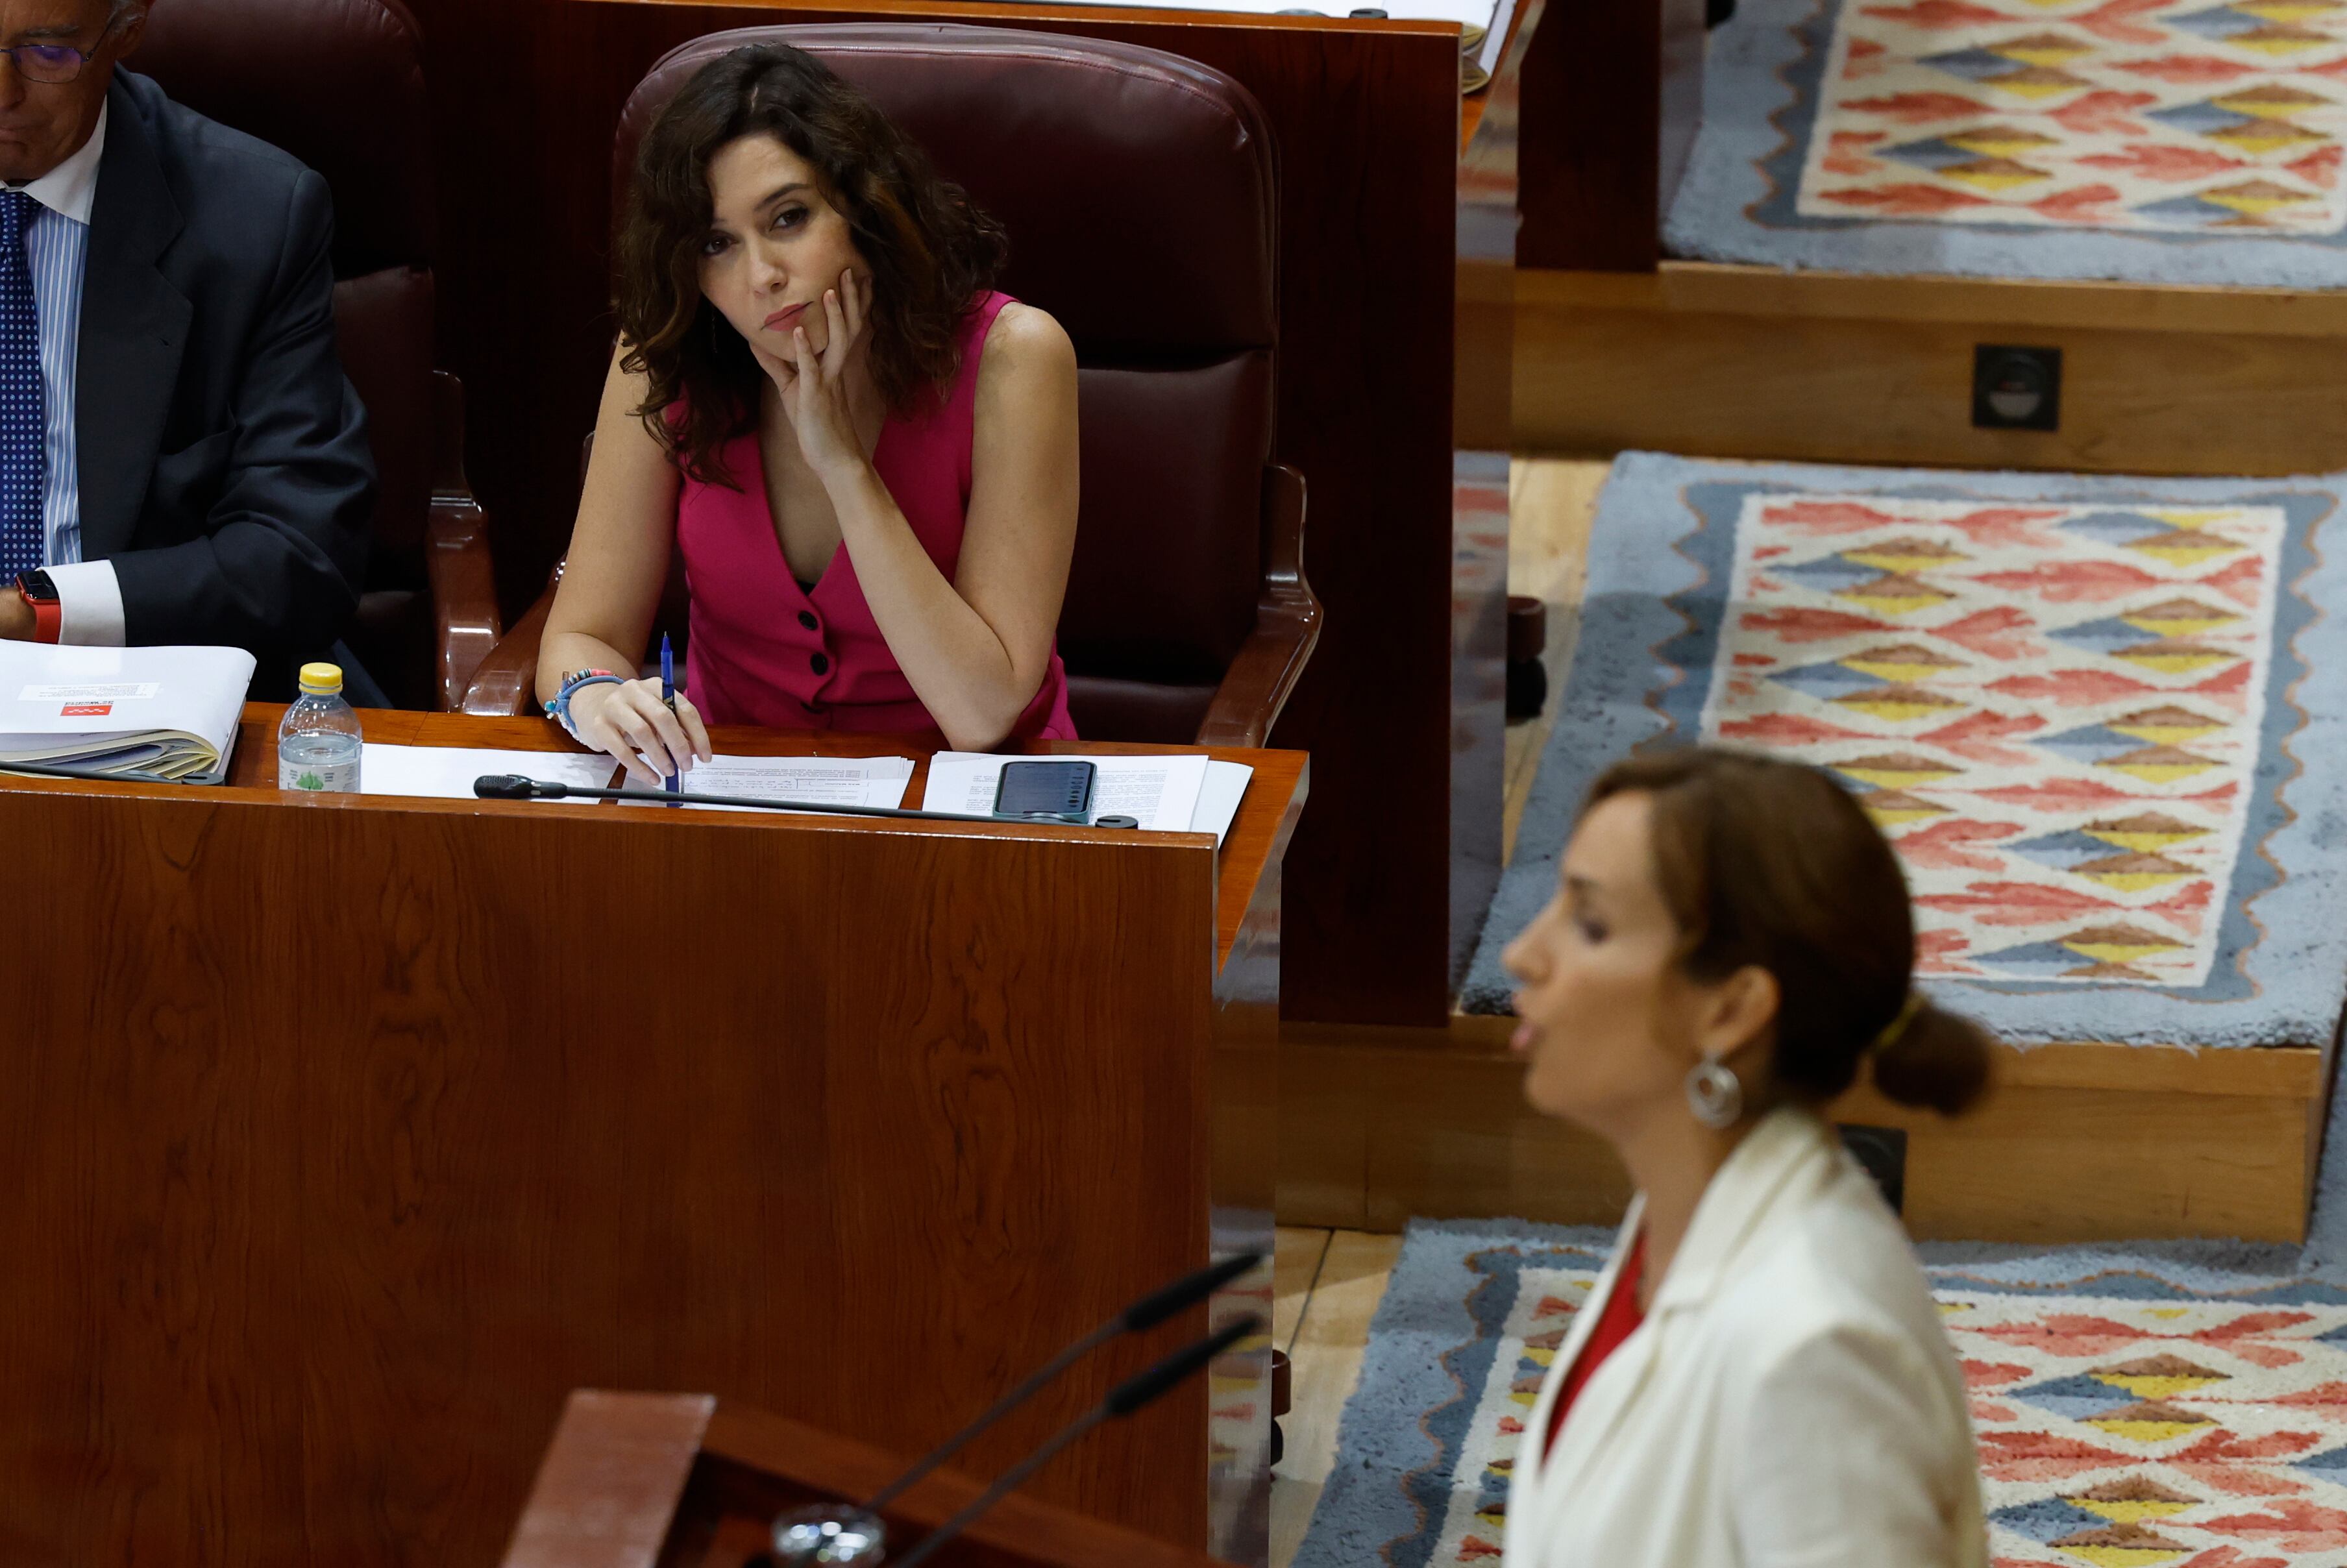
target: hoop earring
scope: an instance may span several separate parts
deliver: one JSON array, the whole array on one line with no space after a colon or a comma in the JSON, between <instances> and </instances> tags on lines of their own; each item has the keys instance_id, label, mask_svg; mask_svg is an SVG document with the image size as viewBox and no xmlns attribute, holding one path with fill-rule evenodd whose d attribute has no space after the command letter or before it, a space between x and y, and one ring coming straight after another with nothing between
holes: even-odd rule
<instances>
[{"instance_id":1,"label":"hoop earring","mask_svg":"<svg viewBox=\"0 0 2347 1568\"><path fill-rule=\"evenodd\" d=\"M1691 1113L1705 1127L1717 1131L1727 1129L1740 1118L1745 1103L1740 1080L1718 1057L1707 1056L1688 1071L1684 1087Z\"/></svg>"}]
</instances>

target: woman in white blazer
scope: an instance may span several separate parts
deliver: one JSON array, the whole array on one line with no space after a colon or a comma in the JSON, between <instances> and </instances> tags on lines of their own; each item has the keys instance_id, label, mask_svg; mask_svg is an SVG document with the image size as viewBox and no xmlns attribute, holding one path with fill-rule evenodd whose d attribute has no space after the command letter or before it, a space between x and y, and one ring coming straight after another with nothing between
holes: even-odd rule
<instances>
[{"instance_id":1,"label":"woman in white blazer","mask_svg":"<svg viewBox=\"0 0 2347 1568\"><path fill-rule=\"evenodd\" d=\"M1507 1508L1504 1568L1983 1568L1988 1558L1963 1376L1901 1225L1817 1112L1870 1064L1877 1088L1892 1100L1957 1113L1984 1087L1988 1042L1975 1028L1912 993L1913 921L1897 860L1866 814L1823 773L1772 759L1709 748L1630 759L1599 779L1567 850L1556 898L1509 948L1530 1103L1605 1136L1639 1189L1607 1266L1550 1368L1516 1460Z\"/></svg>"}]
</instances>

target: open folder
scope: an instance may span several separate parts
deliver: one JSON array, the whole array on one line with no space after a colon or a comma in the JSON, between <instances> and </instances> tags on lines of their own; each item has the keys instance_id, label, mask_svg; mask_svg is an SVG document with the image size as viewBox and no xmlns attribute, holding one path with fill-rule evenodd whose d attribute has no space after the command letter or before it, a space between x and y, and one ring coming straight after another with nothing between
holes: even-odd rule
<instances>
[{"instance_id":1,"label":"open folder","mask_svg":"<svg viewBox=\"0 0 2347 1568\"><path fill-rule=\"evenodd\" d=\"M254 656L241 649L204 646L107 648L57 646L0 641L0 768L12 762L57 764L112 773L144 773L190 783L216 784L224 779L243 704L256 669Z\"/></svg>"}]
</instances>

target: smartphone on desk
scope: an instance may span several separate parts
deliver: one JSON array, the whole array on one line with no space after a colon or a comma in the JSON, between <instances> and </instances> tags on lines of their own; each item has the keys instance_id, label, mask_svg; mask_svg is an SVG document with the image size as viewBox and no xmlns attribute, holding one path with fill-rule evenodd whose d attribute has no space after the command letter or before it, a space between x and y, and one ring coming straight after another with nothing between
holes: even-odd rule
<instances>
[{"instance_id":1,"label":"smartphone on desk","mask_svg":"<svg viewBox=\"0 0 2347 1568\"><path fill-rule=\"evenodd\" d=\"M1090 825L1096 768L1091 761L1035 760L1007 762L1000 770L992 815L1008 820L1060 822L1076 825Z\"/></svg>"}]
</instances>

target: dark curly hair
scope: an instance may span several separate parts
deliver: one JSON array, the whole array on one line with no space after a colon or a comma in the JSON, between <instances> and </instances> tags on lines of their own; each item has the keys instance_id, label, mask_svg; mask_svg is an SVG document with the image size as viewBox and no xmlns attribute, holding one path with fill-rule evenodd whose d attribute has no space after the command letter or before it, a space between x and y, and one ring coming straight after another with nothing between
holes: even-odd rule
<instances>
[{"instance_id":1,"label":"dark curly hair","mask_svg":"<svg viewBox=\"0 0 2347 1568\"><path fill-rule=\"evenodd\" d=\"M740 333L701 294L700 253L713 217L708 167L719 149L746 136L773 135L813 166L828 201L845 217L871 274L870 364L890 410L904 415L944 392L959 368L957 335L963 318L999 274L1008 254L1007 234L959 187L938 177L925 153L863 96L807 52L779 44L735 49L698 70L663 110L641 141L616 257L616 310L626 349L622 369L647 376L650 392L636 414L684 471L702 482L733 484L718 457L722 445L754 427L763 373Z\"/></svg>"}]
</instances>

